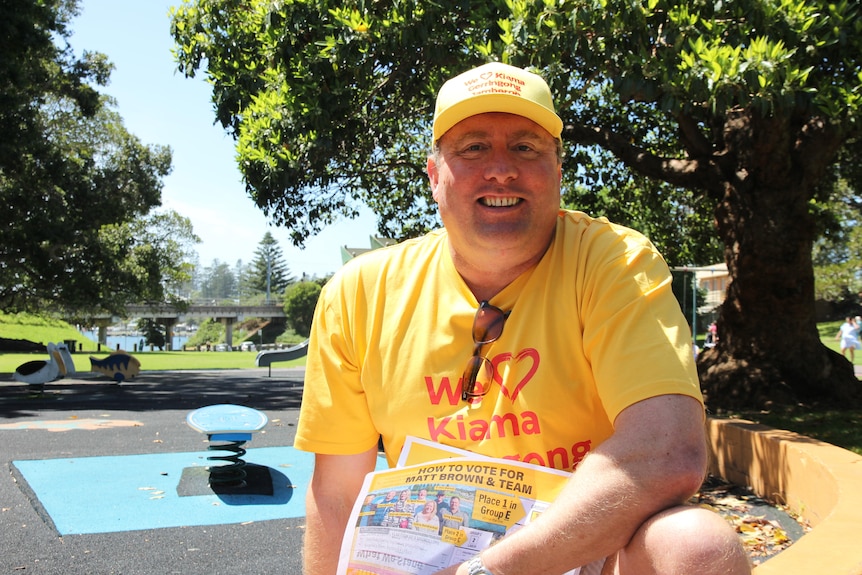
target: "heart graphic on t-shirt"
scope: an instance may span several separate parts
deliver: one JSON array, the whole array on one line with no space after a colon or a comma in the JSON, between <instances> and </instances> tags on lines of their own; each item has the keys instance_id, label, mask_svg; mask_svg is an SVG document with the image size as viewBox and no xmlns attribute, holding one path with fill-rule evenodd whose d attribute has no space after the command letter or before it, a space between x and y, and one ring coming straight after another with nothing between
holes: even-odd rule
<instances>
[{"instance_id":1,"label":"heart graphic on t-shirt","mask_svg":"<svg viewBox=\"0 0 862 575\"><path fill-rule=\"evenodd\" d=\"M480 78L484 80L487 80L491 78L493 74L492 72L484 72L480 74Z\"/></svg>"},{"instance_id":2,"label":"heart graphic on t-shirt","mask_svg":"<svg viewBox=\"0 0 862 575\"><path fill-rule=\"evenodd\" d=\"M495 356L493 360L494 372L494 379L500 385L504 396L514 402L524 387L533 377L538 370L539 362L539 354L537 350L533 348L524 348L515 357L510 353L503 353ZM512 361L515 363L510 369L517 380L512 386L512 376L506 386L504 385L500 373L501 364ZM525 359L530 359L530 364L522 363Z\"/></svg>"}]
</instances>

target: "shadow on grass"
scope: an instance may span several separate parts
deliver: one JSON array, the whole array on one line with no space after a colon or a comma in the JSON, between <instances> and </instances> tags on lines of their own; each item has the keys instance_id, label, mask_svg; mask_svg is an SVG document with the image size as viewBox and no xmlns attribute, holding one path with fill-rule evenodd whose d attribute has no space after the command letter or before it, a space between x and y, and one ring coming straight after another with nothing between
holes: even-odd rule
<instances>
[{"instance_id":1,"label":"shadow on grass","mask_svg":"<svg viewBox=\"0 0 862 575\"><path fill-rule=\"evenodd\" d=\"M731 414L729 418L738 418L756 422L775 429L792 431L796 433L838 446L862 455L862 410L849 410L819 409L815 407L799 406L792 409L770 412L742 412Z\"/></svg>"}]
</instances>

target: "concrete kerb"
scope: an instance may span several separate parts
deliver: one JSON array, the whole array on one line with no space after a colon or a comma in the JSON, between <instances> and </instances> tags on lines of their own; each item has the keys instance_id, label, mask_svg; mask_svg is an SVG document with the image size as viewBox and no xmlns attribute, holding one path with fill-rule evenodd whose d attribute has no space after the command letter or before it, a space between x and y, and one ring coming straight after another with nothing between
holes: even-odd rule
<instances>
[{"instance_id":1,"label":"concrete kerb","mask_svg":"<svg viewBox=\"0 0 862 575\"><path fill-rule=\"evenodd\" d=\"M784 504L809 522L813 529L787 549L754 568L754 575L808 575L812 573L835 575L862 575L862 547L859 543L862 530L862 456L841 448L791 432L774 429L747 421L710 419L707 426L713 455L710 472L738 485L750 486L756 494L770 501Z\"/></svg>"}]
</instances>

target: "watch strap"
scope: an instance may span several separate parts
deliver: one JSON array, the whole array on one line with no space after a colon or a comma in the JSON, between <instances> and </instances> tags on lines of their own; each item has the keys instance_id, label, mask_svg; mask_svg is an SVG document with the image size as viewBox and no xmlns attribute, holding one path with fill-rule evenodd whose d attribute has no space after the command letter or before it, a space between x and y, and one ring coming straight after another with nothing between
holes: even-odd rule
<instances>
[{"instance_id":1,"label":"watch strap","mask_svg":"<svg viewBox=\"0 0 862 575\"><path fill-rule=\"evenodd\" d=\"M466 562L468 575L493 575L493 573L486 568L483 563L480 555L477 554Z\"/></svg>"}]
</instances>

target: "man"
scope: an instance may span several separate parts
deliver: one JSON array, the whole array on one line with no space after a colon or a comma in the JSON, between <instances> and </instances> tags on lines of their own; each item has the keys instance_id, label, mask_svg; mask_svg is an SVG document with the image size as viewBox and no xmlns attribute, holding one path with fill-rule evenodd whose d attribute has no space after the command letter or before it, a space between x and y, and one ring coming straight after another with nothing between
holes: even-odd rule
<instances>
[{"instance_id":1,"label":"man","mask_svg":"<svg viewBox=\"0 0 862 575\"><path fill-rule=\"evenodd\" d=\"M442 514L441 531L446 528L461 529L469 526L469 517L466 512L460 509L460 498L456 496L450 497L449 509Z\"/></svg>"},{"instance_id":2,"label":"man","mask_svg":"<svg viewBox=\"0 0 862 575\"><path fill-rule=\"evenodd\" d=\"M403 528L407 529L412 527L412 523L414 512L414 505L411 501L410 496L410 490L407 489L400 491L398 500L391 506L386 509L384 517L380 526L387 527Z\"/></svg>"},{"instance_id":3,"label":"man","mask_svg":"<svg viewBox=\"0 0 862 575\"><path fill-rule=\"evenodd\" d=\"M374 495L367 495L360 510L358 525L361 526L367 526L371 525L375 514Z\"/></svg>"},{"instance_id":4,"label":"man","mask_svg":"<svg viewBox=\"0 0 862 575\"><path fill-rule=\"evenodd\" d=\"M440 525L439 524L438 534L442 534L442 527L443 518L444 514L448 513L450 508L448 503L445 500L445 492L441 491L438 491L436 496L437 514Z\"/></svg>"},{"instance_id":5,"label":"man","mask_svg":"<svg viewBox=\"0 0 862 575\"><path fill-rule=\"evenodd\" d=\"M385 496L379 497L374 503L374 508L375 512L370 525L380 526L384 519L388 510L395 504L398 493L394 491L388 491Z\"/></svg>"},{"instance_id":6,"label":"man","mask_svg":"<svg viewBox=\"0 0 862 575\"><path fill-rule=\"evenodd\" d=\"M691 351L690 333L673 296L668 266L648 241L635 232L577 212L560 210L562 120L556 115L548 86L538 75L494 62L447 81L438 94L427 173L444 228L423 237L364 255L347 264L325 287L317 307L309 349L303 404L295 446L316 453L314 473L307 496L305 575L332 575L336 570L338 545L365 474L374 468L380 435L391 465L410 434L495 457L505 457L574 471L562 493L540 517L463 564L439 572L448 575L523 575L561 573L583 565L582 574L749 574L748 560L734 531L719 515L683 504L701 485L706 465L703 406Z\"/></svg>"}]
</instances>

